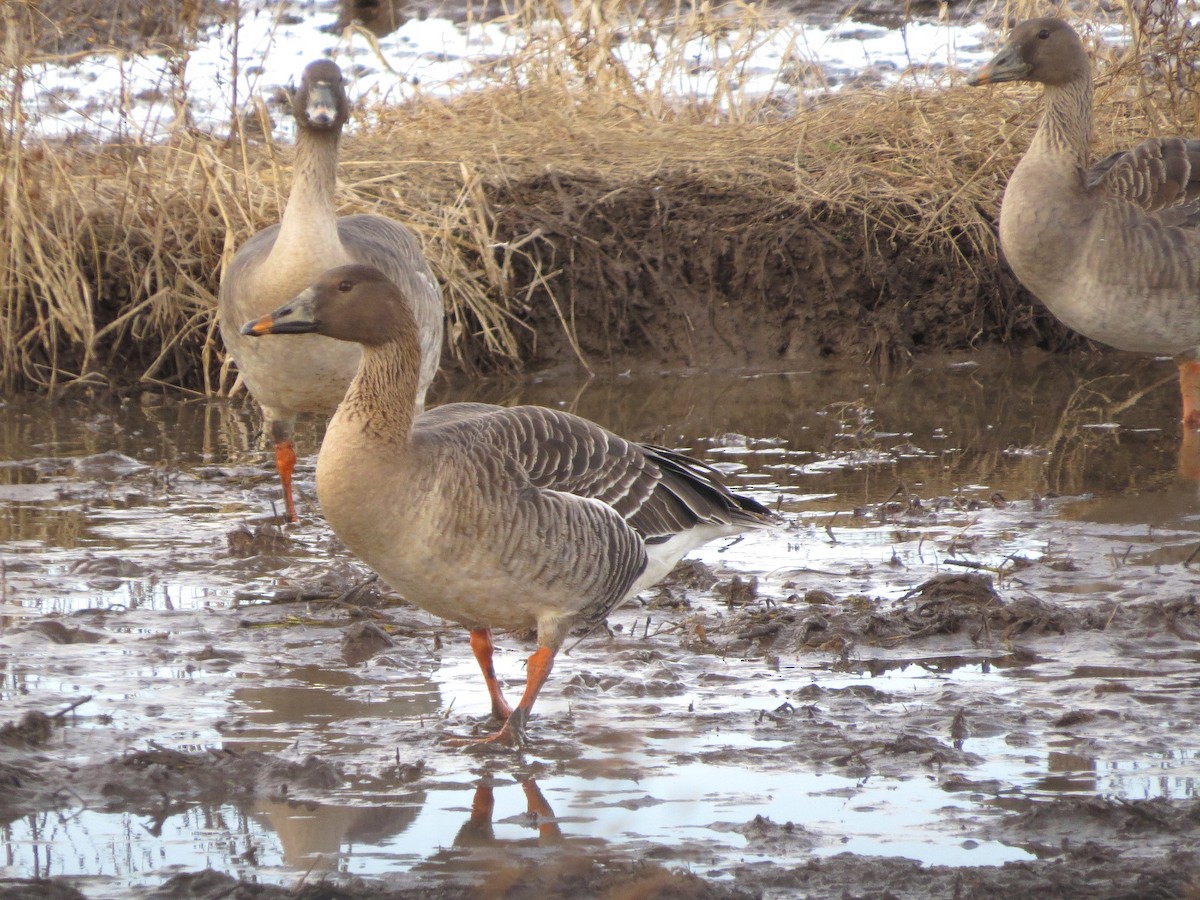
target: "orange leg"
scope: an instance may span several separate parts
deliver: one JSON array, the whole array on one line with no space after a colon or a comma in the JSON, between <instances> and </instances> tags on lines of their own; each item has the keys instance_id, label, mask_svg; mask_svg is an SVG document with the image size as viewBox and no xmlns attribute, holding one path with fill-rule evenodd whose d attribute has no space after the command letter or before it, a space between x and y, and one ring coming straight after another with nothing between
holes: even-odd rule
<instances>
[{"instance_id":1,"label":"orange leg","mask_svg":"<svg viewBox=\"0 0 1200 900\"><path fill-rule=\"evenodd\" d=\"M298 520L293 499L292 479L297 457L292 443L289 439L275 442L276 467L281 480L287 515L289 522L296 523Z\"/></svg>"},{"instance_id":2,"label":"orange leg","mask_svg":"<svg viewBox=\"0 0 1200 900\"><path fill-rule=\"evenodd\" d=\"M505 722L513 711L503 696L502 691L494 670L493 661L494 647L490 630L485 627L470 630L470 642L472 650L483 674L492 704L492 714L498 721Z\"/></svg>"},{"instance_id":3,"label":"orange leg","mask_svg":"<svg viewBox=\"0 0 1200 900\"><path fill-rule=\"evenodd\" d=\"M1183 406L1183 419L1184 427L1188 429L1200 429L1200 360L1190 359L1183 359L1178 362Z\"/></svg>"},{"instance_id":4,"label":"orange leg","mask_svg":"<svg viewBox=\"0 0 1200 900\"><path fill-rule=\"evenodd\" d=\"M511 746L521 746L525 740L525 726L534 702L552 670L555 651L547 647L539 647L527 660L527 680L525 690L517 706L512 712L501 731L487 740L500 742Z\"/></svg>"},{"instance_id":5,"label":"orange leg","mask_svg":"<svg viewBox=\"0 0 1200 900\"><path fill-rule=\"evenodd\" d=\"M1200 431L1184 427L1179 452L1178 475L1182 480L1192 482L1200 482Z\"/></svg>"},{"instance_id":6,"label":"orange leg","mask_svg":"<svg viewBox=\"0 0 1200 900\"><path fill-rule=\"evenodd\" d=\"M527 660L527 681L523 695L517 706L505 719L504 725L498 733L483 739L451 739L450 744L462 746L474 746L493 743L498 743L513 747L521 747L525 742L525 725L537 696L552 670L555 651L547 647L540 647ZM474 650L478 639L481 649L483 645L483 637L476 639L476 631L472 631L472 645ZM484 666L485 678L490 666ZM477 651L477 658L482 654ZM487 629L480 629L481 633Z\"/></svg>"}]
</instances>

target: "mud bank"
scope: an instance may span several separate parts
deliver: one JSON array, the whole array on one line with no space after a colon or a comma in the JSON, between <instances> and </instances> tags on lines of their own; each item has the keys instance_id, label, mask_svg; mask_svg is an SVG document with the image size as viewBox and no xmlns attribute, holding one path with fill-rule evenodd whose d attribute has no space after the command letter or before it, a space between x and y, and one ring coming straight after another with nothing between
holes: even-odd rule
<instances>
[{"instance_id":1,"label":"mud bank","mask_svg":"<svg viewBox=\"0 0 1200 900\"><path fill-rule=\"evenodd\" d=\"M830 204L780 186L777 194L747 171L742 178L669 171L646 178L552 172L527 181L489 184L488 195L500 236L523 249L511 261L514 281L529 298L520 315L528 328L522 363L533 370L583 361L606 372L659 367L786 367L832 356L848 360L896 362L924 353L964 350L993 343L1064 348L1083 344L1050 317L997 259L994 246L971 247L968 241L931 241L900 229L875 228L863 220L890 214L922 220L921 203L937 206L943 198L914 198L907 212L887 210L867 193ZM548 292L541 275L555 273Z\"/></svg>"}]
</instances>

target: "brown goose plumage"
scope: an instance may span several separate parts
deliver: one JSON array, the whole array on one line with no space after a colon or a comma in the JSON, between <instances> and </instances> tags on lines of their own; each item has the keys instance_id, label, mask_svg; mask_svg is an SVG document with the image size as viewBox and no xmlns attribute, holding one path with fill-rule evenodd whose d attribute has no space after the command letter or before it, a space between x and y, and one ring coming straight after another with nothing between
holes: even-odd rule
<instances>
[{"instance_id":1,"label":"brown goose plumage","mask_svg":"<svg viewBox=\"0 0 1200 900\"><path fill-rule=\"evenodd\" d=\"M378 271L364 266L345 266L326 273L312 287L269 316L246 325L245 334L318 333L364 346L359 370L327 430L317 466L317 492L325 517L344 543L414 604L467 627L502 729L493 739L519 744L527 716L570 627L597 621L625 600L662 578L685 553L712 538L775 525L776 517L753 500L731 493L705 464L670 450L629 442L588 420L557 410L533 406L509 408L473 403L444 405L415 417L412 399L417 386L418 332L401 290ZM537 629L539 648L529 660L526 690L515 710L503 699L492 665L491 629Z\"/></svg>"},{"instance_id":2,"label":"brown goose plumage","mask_svg":"<svg viewBox=\"0 0 1200 900\"><path fill-rule=\"evenodd\" d=\"M219 307L222 338L251 394L263 407L264 431L274 443L289 519L296 521L290 477L296 459L291 438L298 413L331 413L343 397L358 364L358 346L314 335L297 342L254 342L239 333L242 322L264 315L301 291L326 269L353 262L375 266L404 288L420 327L421 365L415 400L419 409L438 367L443 337L443 302L439 284L415 236L397 221L378 215L337 216L335 198L339 138L351 110L340 70L331 60L320 60L307 66L292 105L298 128L294 181L281 223L259 231L240 248L221 281Z\"/></svg>"},{"instance_id":3,"label":"brown goose plumage","mask_svg":"<svg viewBox=\"0 0 1200 900\"><path fill-rule=\"evenodd\" d=\"M1093 128L1093 90L1090 63L1079 37L1065 21L1042 17L1018 24L994 58L970 77L972 85L1024 80L1044 84L1045 111L1033 141L1008 181L1000 210L1000 245L1016 277L1063 322L1084 335L1122 349L1175 356L1180 367L1184 420L1190 428L1200 427L1200 226L1200 141L1181 138L1154 138L1088 167L1088 150Z\"/></svg>"}]
</instances>

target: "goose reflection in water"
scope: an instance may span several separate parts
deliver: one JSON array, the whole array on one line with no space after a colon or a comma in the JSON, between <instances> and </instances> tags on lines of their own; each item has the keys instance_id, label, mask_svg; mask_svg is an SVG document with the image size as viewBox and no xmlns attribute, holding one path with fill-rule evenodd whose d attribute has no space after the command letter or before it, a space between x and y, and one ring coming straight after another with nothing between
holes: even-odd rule
<instances>
[{"instance_id":1,"label":"goose reflection in water","mask_svg":"<svg viewBox=\"0 0 1200 900\"><path fill-rule=\"evenodd\" d=\"M422 791L413 793L406 804L386 806L358 806L334 805L264 798L256 802L253 817L261 825L273 831L279 839L284 864L300 871L333 871L343 868L342 861L354 855L353 847L378 846L408 830L422 809L426 796Z\"/></svg>"},{"instance_id":2,"label":"goose reflection in water","mask_svg":"<svg viewBox=\"0 0 1200 900\"><path fill-rule=\"evenodd\" d=\"M493 876L506 872L515 876L530 863L524 852L554 848L552 860L538 855L538 866L551 863L571 871L581 859L593 860L604 842L594 837L565 835L553 810L533 777L517 775L514 783L485 773L475 785L468 814L449 845L416 862L411 875L439 880L462 874ZM356 807L267 799L258 800L253 817L278 835L285 865L300 871L359 870L352 864L356 855L369 856L391 872L420 853L398 846L397 837L410 829L430 800L425 791L414 791L403 803L385 807ZM495 821L495 791L519 785L524 795L524 812ZM535 832L514 837L497 836L496 824ZM428 847L438 846L438 841L427 836L420 842Z\"/></svg>"}]
</instances>

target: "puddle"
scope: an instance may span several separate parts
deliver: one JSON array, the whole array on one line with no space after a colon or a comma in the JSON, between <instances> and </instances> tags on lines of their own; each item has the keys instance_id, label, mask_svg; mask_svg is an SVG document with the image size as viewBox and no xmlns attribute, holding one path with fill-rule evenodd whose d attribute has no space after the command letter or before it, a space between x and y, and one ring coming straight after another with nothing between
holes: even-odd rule
<instances>
[{"instance_id":1,"label":"puddle","mask_svg":"<svg viewBox=\"0 0 1200 900\"><path fill-rule=\"evenodd\" d=\"M934 871L1072 862L1058 837L1074 830L1127 859L1190 848L1190 826L1173 805L1196 797L1200 618L1196 605L1200 512L1195 485L1177 478L1181 455L1170 383L1116 417L1100 406L1072 408L1068 398L1131 395L1169 374L1167 364L1114 355L1083 362L1034 357L961 366L934 363L884 377L846 366L802 373L443 385L440 398L539 403L571 409L635 438L688 449L724 469L737 488L781 509L789 527L703 548L680 577L645 595L561 658L531 724L532 747L520 754L458 751L443 741L485 727L489 704L462 630L404 606L378 585L365 606L337 599L366 576L310 510L302 527L279 532L268 521L277 486L266 454L253 449L250 414L232 404L164 401L105 409L16 401L0 406L0 779L0 878L65 877L90 896L125 896L201 870L287 887L307 873L396 885L464 885L522 865L568 879L571 860L682 869L715 885L845 863L902 856ZM521 682L530 642L508 634L498 640L497 671L511 685ZM311 496L319 424L301 432L300 489ZM1140 802L1150 834L1120 819ZM379 651L354 642L379 631Z\"/></svg>"}]
</instances>

